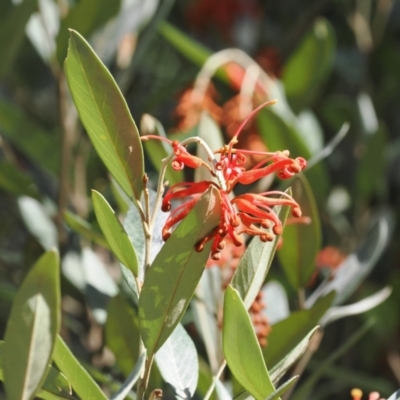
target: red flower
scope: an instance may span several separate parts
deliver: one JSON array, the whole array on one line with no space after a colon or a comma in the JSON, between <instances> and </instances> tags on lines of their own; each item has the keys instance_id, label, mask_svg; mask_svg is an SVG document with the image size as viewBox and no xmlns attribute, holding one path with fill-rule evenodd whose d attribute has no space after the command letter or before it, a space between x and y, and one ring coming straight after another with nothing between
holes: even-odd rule
<instances>
[{"instance_id":1,"label":"red flower","mask_svg":"<svg viewBox=\"0 0 400 400\"><path fill-rule=\"evenodd\" d=\"M297 202L289 195L278 191L274 191L257 194L247 193L231 199L230 194L237 183L250 184L263 177L275 172L280 179L287 179L300 172L306 167L306 161L302 158L290 159L288 151L278 152L258 152L267 158L249 170L244 169L247 154L255 153L245 150L236 149L232 147L237 143L237 138L245 125L262 107L276 102L272 101L263 104L254 110L239 127L229 144L213 153L200 138L190 138L180 143L155 136L146 136L141 139L155 138L168 141L173 149L173 153L170 157L172 161L172 167L177 170L181 169L185 166L192 168L206 167L212 176L217 178L218 183L210 181L203 181L195 183L185 182L174 185L167 192L162 203L162 211L168 211L172 209L171 200L190 199L172 211L163 229L163 239L167 240L171 232L171 228L188 214L196 202L199 196L211 186L215 187L220 191L222 211L220 223L212 232L197 243L196 250L201 251L207 241L212 241L211 256L214 260L218 260L226 243L224 238L229 237L236 246L242 246L243 240L239 234L243 233L259 236L262 241L272 241L275 235L282 234L282 226L280 220L273 210L273 206L282 205L291 207L293 217L301 217L301 210ZM196 142L206 149L212 162L212 168L203 160L190 154L186 149L186 144ZM271 228L272 232L267 232L265 228Z\"/></svg>"}]
</instances>

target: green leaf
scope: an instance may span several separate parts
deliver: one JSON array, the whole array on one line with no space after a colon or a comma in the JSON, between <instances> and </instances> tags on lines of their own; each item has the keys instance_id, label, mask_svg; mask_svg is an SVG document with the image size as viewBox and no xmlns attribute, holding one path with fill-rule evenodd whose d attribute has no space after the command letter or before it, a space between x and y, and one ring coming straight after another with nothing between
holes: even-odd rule
<instances>
[{"instance_id":1,"label":"green leaf","mask_svg":"<svg viewBox=\"0 0 400 400\"><path fill-rule=\"evenodd\" d=\"M220 201L219 192L211 186L199 199L191 211L178 226L156 257L148 271L140 296L139 303L140 331L146 348L147 348L149 357L161 347L176 327L186 309L198 283L209 255L211 243L207 243L201 253L195 250L196 243L212 231L218 224L220 220Z\"/></svg>"},{"instance_id":2,"label":"green leaf","mask_svg":"<svg viewBox=\"0 0 400 400\"><path fill-rule=\"evenodd\" d=\"M92 199L96 217L103 232L109 244L111 249L120 262L130 269L134 276L138 277L138 262L135 250L124 228L113 210L107 201L99 192L92 190Z\"/></svg>"},{"instance_id":3,"label":"green leaf","mask_svg":"<svg viewBox=\"0 0 400 400\"><path fill-rule=\"evenodd\" d=\"M107 398L96 383L82 366L69 349L60 336L57 336L53 357L54 361L62 373L66 376L75 392L83 399L107 400Z\"/></svg>"},{"instance_id":4,"label":"green leaf","mask_svg":"<svg viewBox=\"0 0 400 400\"><path fill-rule=\"evenodd\" d=\"M314 329L320 320L331 305L335 296L335 292L332 292L319 300L311 309L298 311L293 313L287 318L273 325L271 332L268 337L268 345L263 350L264 357L267 365L270 366L274 366L289 353L292 349L296 347L301 340L308 334L310 330Z\"/></svg>"},{"instance_id":5,"label":"green leaf","mask_svg":"<svg viewBox=\"0 0 400 400\"><path fill-rule=\"evenodd\" d=\"M155 360L162 376L165 382L169 384L174 392L177 398L185 399L189 399L193 398L197 385L199 373L199 366L197 352L196 348L192 340L181 324L178 324L167 340L157 352L155 356Z\"/></svg>"},{"instance_id":6,"label":"green leaf","mask_svg":"<svg viewBox=\"0 0 400 400\"><path fill-rule=\"evenodd\" d=\"M25 38L25 27L31 15L37 8L37 0L25 0L20 4L12 8L12 10L8 13L7 17L2 20L0 26L0 52L1 56L0 71L0 78L6 75L11 69Z\"/></svg>"},{"instance_id":7,"label":"green leaf","mask_svg":"<svg viewBox=\"0 0 400 400\"><path fill-rule=\"evenodd\" d=\"M119 295L110 299L107 309L107 320L105 326L105 338L106 344L114 354L116 358L116 363L126 378L129 375L139 357L139 344L140 340L139 333L139 323L138 318L132 307Z\"/></svg>"},{"instance_id":8,"label":"green leaf","mask_svg":"<svg viewBox=\"0 0 400 400\"><path fill-rule=\"evenodd\" d=\"M144 173L142 148L137 128L131 116L126 103L112 76L82 36L71 30L68 55L65 62L65 68L69 86L81 119L98 154L121 187L130 197L134 196L136 200L140 200L143 187L143 177Z\"/></svg>"},{"instance_id":9,"label":"green leaf","mask_svg":"<svg viewBox=\"0 0 400 400\"><path fill-rule=\"evenodd\" d=\"M158 32L171 44L179 51L189 60L198 66L202 66L212 54L212 51L198 42L194 40L186 34L167 22L163 20L158 26ZM219 78L227 82L227 76L225 72L219 69L216 74Z\"/></svg>"},{"instance_id":10,"label":"green leaf","mask_svg":"<svg viewBox=\"0 0 400 400\"><path fill-rule=\"evenodd\" d=\"M247 309L251 306L254 301L264 282L267 275L274 256L279 239L279 236L276 236L272 242L263 242L257 237L253 238L242 257L236 270L231 282L232 287L238 291ZM284 227L289 209L288 207L275 207L274 211L280 218ZM292 191L286 191L290 195Z\"/></svg>"},{"instance_id":11,"label":"green leaf","mask_svg":"<svg viewBox=\"0 0 400 400\"><path fill-rule=\"evenodd\" d=\"M64 219L68 226L73 230L78 233L85 238L105 248L110 249L110 247L107 241L103 235L92 227L88 222L79 216L67 210L63 214Z\"/></svg>"},{"instance_id":12,"label":"green leaf","mask_svg":"<svg viewBox=\"0 0 400 400\"><path fill-rule=\"evenodd\" d=\"M225 292L224 301L223 328L223 349L227 363L232 373L242 386L258 400L263 400L274 392L275 390L267 370L257 338L249 315L243 302L240 297L239 293L229 285Z\"/></svg>"},{"instance_id":13,"label":"green leaf","mask_svg":"<svg viewBox=\"0 0 400 400\"><path fill-rule=\"evenodd\" d=\"M5 342L3 352L3 370L7 397L11 399L29 399L34 397L44 381L53 350L56 336L60 326L60 286L59 277L60 273L58 252L54 251L49 251L42 256L31 269L18 291L13 303L10 317L7 324L5 335Z\"/></svg>"},{"instance_id":14,"label":"green leaf","mask_svg":"<svg viewBox=\"0 0 400 400\"><path fill-rule=\"evenodd\" d=\"M298 380L299 376L295 376L293 377L284 383L269 396L264 400L277 400L283 394Z\"/></svg>"},{"instance_id":15,"label":"green leaf","mask_svg":"<svg viewBox=\"0 0 400 400\"><path fill-rule=\"evenodd\" d=\"M155 139L151 139L143 141L143 146L151 161L154 167L158 171L160 171L161 161L169 155L172 151L172 147L164 141ZM155 135L163 138L167 137L164 129L160 121L148 114L144 114L141 121L140 128L141 134L142 136L149 135ZM166 179L171 186L177 183L184 181L184 176L183 171L175 171L169 163L166 170Z\"/></svg>"},{"instance_id":16,"label":"green leaf","mask_svg":"<svg viewBox=\"0 0 400 400\"><path fill-rule=\"evenodd\" d=\"M140 355L140 356L134 368L127 379L122 386L119 391L112 396L110 400L124 400L130 392L132 388L139 378L145 365L146 361L146 351Z\"/></svg>"},{"instance_id":17,"label":"green leaf","mask_svg":"<svg viewBox=\"0 0 400 400\"><path fill-rule=\"evenodd\" d=\"M315 328L311 330L301 342L297 344L295 348L285 355L282 360L281 360L271 369L270 374L273 383L277 383L291 366L302 356L308 347L315 333L318 331L319 327L315 327Z\"/></svg>"},{"instance_id":18,"label":"green leaf","mask_svg":"<svg viewBox=\"0 0 400 400\"><path fill-rule=\"evenodd\" d=\"M278 256L289 282L295 290L303 288L307 285L315 269L315 260L318 252L321 246L321 230L319 216L312 190L306 178L302 175L298 175L291 180L290 184L293 191L293 197L299 204L302 211L302 215L311 218L310 224L294 223L285 227L283 234L283 243L282 248L278 251Z\"/></svg>"},{"instance_id":19,"label":"green leaf","mask_svg":"<svg viewBox=\"0 0 400 400\"><path fill-rule=\"evenodd\" d=\"M68 29L73 29L80 32L84 36L88 36L103 25L110 19L117 14L120 8L121 0L115 0L111 1L107 0L80 0L76 5L61 22L61 23L58 35L56 39L57 49L57 58L61 66L66 55L69 35Z\"/></svg>"},{"instance_id":20,"label":"green leaf","mask_svg":"<svg viewBox=\"0 0 400 400\"><path fill-rule=\"evenodd\" d=\"M35 185L28 175L21 171L12 164L8 162L4 161L0 161L0 188L12 194L17 195L25 195L33 197L38 197L38 191Z\"/></svg>"},{"instance_id":21,"label":"green leaf","mask_svg":"<svg viewBox=\"0 0 400 400\"><path fill-rule=\"evenodd\" d=\"M310 31L304 38L298 48L290 58L283 69L282 79L289 102L295 112L298 112L315 100L332 69L334 60L335 48L336 47L334 30L330 23L324 18L318 18Z\"/></svg>"},{"instance_id":22,"label":"green leaf","mask_svg":"<svg viewBox=\"0 0 400 400\"><path fill-rule=\"evenodd\" d=\"M201 397L199 398L204 398L209 388L213 381L213 377L209 366L208 363L201 358L199 358L199 375L198 384L196 390L197 396ZM210 397L210 400L218 400L218 399L214 390Z\"/></svg>"},{"instance_id":23,"label":"green leaf","mask_svg":"<svg viewBox=\"0 0 400 400\"><path fill-rule=\"evenodd\" d=\"M21 109L15 105L3 99L0 99L0 124L1 134L10 141L12 145L37 164L54 173L58 172L60 161L60 145L59 136L54 132L49 132L32 119ZM29 3L29 0L25 0L25 3Z\"/></svg>"},{"instance_id":24,"label":"green leaf","mask_svg":"<svg viewBox=\"0 0 400 400\"><path fill-rule=\"evenodd\" d=\"M64 398L71 398L72 390L71 386L66 377L55 368L48 364L48 372L45 380L42 387L36 395L37 397L41 398L45 398L52 396L57 399ZM3 356L4 342L0 340L0 380L3 381L4 380L3 371Z\"/></svg>"}]
</instances>

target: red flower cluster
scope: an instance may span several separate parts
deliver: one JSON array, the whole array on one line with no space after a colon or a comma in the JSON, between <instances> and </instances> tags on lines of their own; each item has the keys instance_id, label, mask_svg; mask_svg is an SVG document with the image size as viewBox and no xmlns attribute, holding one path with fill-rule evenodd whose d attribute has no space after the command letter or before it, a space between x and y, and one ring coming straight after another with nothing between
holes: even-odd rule
<instances>
[{"instance_id":1,"label":"red flower cluster","mask_svg":"<svg viewBox=\"0 0 400 400\"><path fill-rule=\"evenodd\" d=\"M302 213L297 202L290 195L277 191L273 191L256 194L248 193L232 198L230 194L237 183L247 185L275 172L282 179L287 179L300 172L306 167L306 161L300 157L295 159L289 158L289 151L261 153L267 158L247 171L244 166L247 154L252 154L247 150L240 150L233 147L237 142L237 138L247 122L263 107L275 103L271 101L263 104L254 110L239 127L229 144L213 153L208 149L207 145L198 138L197 142L207 148L212 164L212 168L203 160L189 153L184 145L197 140L193 138L182 142L173 141L150 135L141 138L145 140L152 138L167 140L173 147L172 166L175 170L180 170L185 166L192 168L206 167L219 183L210 181L192 182L183 182L170 187L163 200L162 205L162 211L170 211L172 206L170 201L188 199L186 203L179 206L172 211L163 229L163 239L167 240L171 233L171 228L188 214L196 202L199 196L212 186L218 189L221 196L222 215L219 225L196 245L196 250L201 252L206 242L212 241L211 256L214 260L218 260L226 244L225 238L229 237L236 246L242 245L243 241L239 234L244 233L259 236L262 241L272 241L275 235L282 234L282 224L272 208L278 205L291 207L293 216L300 217ZM272 232L265 231L270 227Z\"/></svg>"}]
</instances>

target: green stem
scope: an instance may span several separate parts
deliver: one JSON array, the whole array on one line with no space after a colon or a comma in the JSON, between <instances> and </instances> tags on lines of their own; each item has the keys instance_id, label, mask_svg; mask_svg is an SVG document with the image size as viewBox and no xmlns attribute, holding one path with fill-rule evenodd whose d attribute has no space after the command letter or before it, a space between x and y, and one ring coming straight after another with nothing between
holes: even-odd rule
<instances>
[{"instance_id":1,"label":"green stem","mask_svg":"<svg viewBox=\"0 0 400 400\"><path fill-rule=\"evenodd\" d=\"M226 360L224 359L221 364L219 369L217 373L213 378L212 382L203 400L208 400L211 396L214 390L217 380L219 380L220 377L222 373L226 366Z\"/></svg>"}]
</instances>

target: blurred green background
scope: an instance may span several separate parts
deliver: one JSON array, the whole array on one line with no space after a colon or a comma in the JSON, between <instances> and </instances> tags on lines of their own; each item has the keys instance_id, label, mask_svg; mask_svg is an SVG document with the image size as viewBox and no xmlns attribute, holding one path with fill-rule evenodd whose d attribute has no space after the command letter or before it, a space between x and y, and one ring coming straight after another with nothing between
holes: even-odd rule
<instances>
[{"instance_id":1,"label":"blurred green background","mask_svg":"<svg viewBox=\"0 0 400 400\"><path fill-rule=\"evenodd\" d=\"M283 145L295 156L318 156L346 121L351 125L349 131L336 147L307 174L316 200L322 228L322 247L334 247L343 257L353 253L363 241L368 227L377 215L386 214L390 232L382 244L378 238L367 239L367 247L380 253L374 269L351 297L353 303L389 284L394 290L386 303L360 316L342 319L329 325L320 348L313 358L305 374L306 379L372 316L376 321L372 328L343 355L324 368L314 386L312 399L347 399L351 388L357 386L366 391L378 390L387 397L400 385L400 232L397 221L400 213L400 37L400 4L394 0L217 0L75 0L0 0L0 333L2 338L14 294L29 268L45 249L59 247L63 260L63 334L70 339L70 345L81 359L102 371L105 381L116 375L113 357L105 347L102 329L107 298L116 294L116 282L120 279L118 266L103 247L102 236L93 234L98 229L90 201L90 189L100 190L122 215L126 210L83 129L72 106L62 67L67 50L68 28L74 28L86 37L115 77L138 125L144 112L160 120L167 132L177 130L176 106L183 91L192 85L203 63L212 53L228 48L239 48L255 60L272 80L275 88L288 103L276 117L257 121L263 144L275 151ZM216 101L221 105L237 94L243 71L235 74L220 70L213 82L218 93ZM92 277L84 265L99 262L105 274ZM277 261L270 274L288 287ZM152 181L156 178L155 166L147 159L146 168ZM334 259L321 263L333 269ZM300 246L308 246L306 239Z\"/></svg>"}]
</instances>

